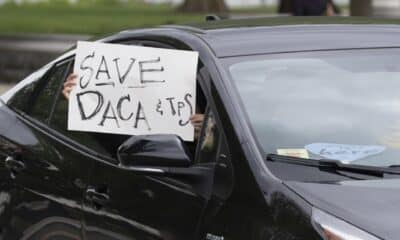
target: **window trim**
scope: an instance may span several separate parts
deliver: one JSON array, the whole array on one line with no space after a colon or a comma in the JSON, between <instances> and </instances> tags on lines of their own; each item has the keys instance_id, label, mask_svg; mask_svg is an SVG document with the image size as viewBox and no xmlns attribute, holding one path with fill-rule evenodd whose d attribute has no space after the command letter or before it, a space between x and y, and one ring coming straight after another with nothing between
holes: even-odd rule
<instances>
[{"instance_id":1,"label":"window trim","mask_svg":"<svg viewBox=\"0 0 400 240\"><path fill-rule=\"evenodd\" d=\"M67 63L68 64L66 69L64 73L63 74L62 80L60 82L57 89L52 106L50 110L49 116L48 117L47 124L50 128L54 113L54 112L61 94L62 89L64 85L64 83L71 69L72 66L73 68L72 64L74 61L74 59L72 58L68 58L70 59L67 59L58 65L57 66Z\"/></svg>"},{"instance_id":2,"label":"window trim","mask_svg":"<svg viewBox=\"0 0 400 240\"><path fill-rule=\"evenodd\" d=\"M201 145L202 143L205 139L205 134L206 128L204 127L204 123L207 121L211 114L212 114L217 128L218 128L218 134L219 134L217 146L218 144L218 147L217 158L219 158L221 145L225 142L225 144L227 147L228 152L230 152L229 149L229 143L226 137L224 129L219 117L218 112L216 108L212 103L212 101L209 101L206 108L204 120L203 122L203 126L201 130L200 137L197 144L196 149L194 160L194 163L197 164L201 163L200 160ZM214 163L218 163L218 160L219 159L215 159Z\"/></svg>"},{"instance_id":3,"label":"window trim","mask_svg":"<svg viewBox=\"0 0 400 240\"><path fill-rule=\"evenodd\" d=\"M17 116L18 118L29 126L42 133L54 140L59 142L75 151L79 152L84 153L90 157L100 159L109 163L118 164L117 159L100 153L65 135L50 126L53 119L56 106L60 97L61 91L67 75L73 66L74 59L74 55L59 61L53 64L49 68L41 77L41 78L37 80L39 84L28 98L33 98L33 94L38 94L35 100L40 94L48 82L44 83L40 86L40 81L47 76L52 73L53 73L56 68L64 64L68 64L66 68L62 75L63 75L62 79L58 84L57 91L53 99L52 105L49 109L49 113L45 122L39 120L32 116L31 115L31 109L28 109L28 104L23 111L19 110Z\"/></svg>"},{"instance_id":4,"label":"window trim","mask_svg":"<svg viewBox=\"0 0 400 240\"><path fill-rule=\"evenodd\" d=\"M66 63L68 64L67 68L62 77L63 81L61 81L58 87L56 95L54 99L48 121L45 126L41 126L47 131L51 133L50 135L57 140L66 144L74 149L79 148L92 156L103 159L109 163L117 165L120 164L116 157L109 156L98 151L80 142L61 132L61 131L54 127L54 115L58 104L60 100L61 92L65 81L68 75L73 69L73 64L75 60L75 54L67 58L60 61L55 67ZM33 122L41 124L38 125L42 125L41 122L36 119L32 118ZM90 134L90 132L83 132L86 134ZM27 117L31 118L30 116Z\"/></svg>"},{"instance_id":5,"label":"window trim","mask_svg":"<svg viewBox=\"0 0 400 240\"><path fill-rule=\"evenodd\" d=\"M117 159L100 153L74 140L67 136L52 128L48 125L24 113L22 116L17 115L18 118L29 126L40 132L45 135L52 139L61 143L65 146L70 148L75 151L85 154L91 158L100 159L105 162L118 165L119 163Z\"/></svg>"},{"instance_id":6,"label":"window trim","mask_svg":"<svg viewBox=\"0 0 400 240\"><path fill-rule=\"evenodd\" d=\"M37 80L37 85L29 97L31 101L27 101L27 105L24 110L23 109L25 115L30 117L31 118L36 119L36 118L32 116L33 107L29 108L28 102L32 102L32 107L36 104L39 97L43 91L43 90L49 83L49 81L45 81L43 80L49 76L49 75L53 74L56 69L64 64L66 64L72 58L68 58L59 61L55 63L48 69L46 73L43 74L41 78ZM54 109L55 104L54 100L58 97L57 91L56 93L53 97L53 101L51 106L49 108L49 112L44 123L48 125L50 124L50 117L52 117L52 113ZM62 74L63 78L62 77L63 81L59 80L61 82L58 82L57 90L58 92L63 84L64 80L65 82L66 73L70 66L69 62L66 68Z\"/></svg>"},{"instance_id":7,"label":"window trim","mask_svg":"<svg viewBox=\"0 0 400 240\"><path fill-rule=\"evenodd\" d=\"M0 98L1 101L11 109L19 113L26 112L28 106L26 102L21 108L16 108L12 103L12 101L18 93L19 93L28 86L38 81L51 69L52 65L53 64L49 64L35 71L27 76L13 87L2 95Z\"/></svg>"}]
</instances>

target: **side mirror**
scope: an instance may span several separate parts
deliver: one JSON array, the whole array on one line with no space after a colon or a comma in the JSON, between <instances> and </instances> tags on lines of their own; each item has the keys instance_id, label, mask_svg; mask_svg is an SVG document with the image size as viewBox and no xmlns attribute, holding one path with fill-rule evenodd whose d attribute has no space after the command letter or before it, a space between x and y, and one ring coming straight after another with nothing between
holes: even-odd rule
<instances>
[{"instance_id":1,"label":"side mirror","mask_svg":"<svg viewBox=\"0 0 400 240\"><path fill-rule=\"evenodd\" d=\"M121 165L129 167L147 166L148 167L188 167L192 164L191 155L186 145L182 139L175 135L143 135L141 136L133 136L126 141L119 147L117 155Z\"/></svg>"}]
</instances>

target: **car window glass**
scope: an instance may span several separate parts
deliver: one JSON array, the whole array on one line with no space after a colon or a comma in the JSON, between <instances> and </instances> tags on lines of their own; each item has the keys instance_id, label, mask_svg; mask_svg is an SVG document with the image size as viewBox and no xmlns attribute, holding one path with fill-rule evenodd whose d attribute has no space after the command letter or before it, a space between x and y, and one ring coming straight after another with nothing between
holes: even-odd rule
<instances>
[{"instance_id":1,"label":"car window glass","mask_svg":"<svg viewBox=\"0 0 400 240\"><path fill-rule=\"evenodd\" d=\"M129 136L100 133L88 132L72 131L68 130L68 101L62 94L62 89L60 89L58 93L58 98L53 114L53 116L50 122L50 126L62 134L75 141L95 151L100 154L105 156L114 157L116 153L118 148ZM72 72L72 68L73 64L71 64L71 67L68 71L68 75Z\"/></svg>"},{"instance_id":2,"label":"car window glass","mask_svg":"<svg viewBox=\"0 0 400 240\"><path fill-rule=\"evenodd\" d=\"M245 115L263 154L276 154L321 160L337 160L347 164L387 167L400 164L400 120L400 109L396 104L400 102L399 87L400 68L398 64L400 49L394 48L378 48L376 49L361 49L288 53L235 57L223 60L230 72L231 79L239 94Z\"/></svg>"},{"instance_id":3,"label":"car window glass","mask_svg":"<svg viewBox=\"0 0 400 240\"><path fill-rule=\"evenodd\" d=\"M25 112L28 106L28 103L31 95L32 95L35 88L37 84L37 80L26 85L16 93L15 94L9 101L8 103L10 107L16 110L21 112Z\"/></svg>"},{"instance_id":4,"label":"car window glass","mask_svg":"<svg viewBox=\"0 0 400 240\"><path fill-rule=\"evenodd\" d=\"M216 122L214 115L210 110L206 115L206 117L203 123L203 128L198 147L198 152L197 161L201 163L216 162L219 154L219 149L221 134Z\"/></svg>"},{"instance_id":5,"label":"car window glass","mask_svg":"<svg viewBox=\"0 0 400 240\"><path fill-rule=\"evenodd\" d=\"M8 105L15 110L22 112L24 112L27 110L28 104L35 89L39 81L43 76L49 69L49 67L45 67L30 75L22 81L9 91L2 96L2 99L6 101Z\"/></svg>"},{"instance_id":6,"label":"car window glass","mask_svg":"<svg viewBox=\"0 0 400 240\"><path fill-rule=\"evenodd\" d=\"M43 122L47 122L52 108L54 103L54 99L61 83L65 77L65 73L70 63L66 62L56 66L47 74L40 80L39 88L43 86L41 89L35 90L36 94L33 97L33 106L29 113L32 117Z\"/></svg>"}]
</instances>

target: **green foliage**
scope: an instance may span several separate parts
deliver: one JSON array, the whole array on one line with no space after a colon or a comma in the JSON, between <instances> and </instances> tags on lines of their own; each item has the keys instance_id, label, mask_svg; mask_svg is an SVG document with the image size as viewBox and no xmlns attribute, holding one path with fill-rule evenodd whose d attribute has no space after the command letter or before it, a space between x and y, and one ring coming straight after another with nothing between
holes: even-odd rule
<instances>
[{"instance_id":1,"label":"green foliage","mask_svg":"<svg viewBox=\"0 0 400 240\"><path fill-rule=\"evenodd\" d=\"M158 25L198 21L202 20L202 16L179 13L177 13L173 7L167 4L146 4L139 0L130 0L121 2L116 0L81 0L75 4L71 4L66 0L49 0L48 2L36 3L26 3L19 5L12 3L8 3L0 7L0 34L31 33L62 33L99 34L110 33L125 29Z\"/></svg>"}]
</instances>

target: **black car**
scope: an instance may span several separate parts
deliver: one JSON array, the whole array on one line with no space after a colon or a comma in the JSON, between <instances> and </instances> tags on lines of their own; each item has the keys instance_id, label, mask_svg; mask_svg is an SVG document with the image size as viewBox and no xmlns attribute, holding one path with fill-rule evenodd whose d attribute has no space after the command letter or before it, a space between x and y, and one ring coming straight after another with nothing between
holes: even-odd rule
<instances>
[{"instance_id":1,"label":"black car","mask_svg":"<svg viewBox=\"0 0 400 240\"><path fill-rule=\"evenodd\" d=\"M171 26L125 31L100 40L101 42L198 51L200 56L197 78L199 93L198 103L205 115L201 137L193 144L184 142L175 135L127 136L67 131L67 102L61 93L65 79L71 73L74 62L74 50L70 51L31 75L1 97L0 110L0 240L25 239L120 239L293 240L328 239L333 240L351 240L400 239L400 27L381 20L334 18L314 18L274 19L261 19L212 21L202 24Z\"/></svg>"}]
</instances>

